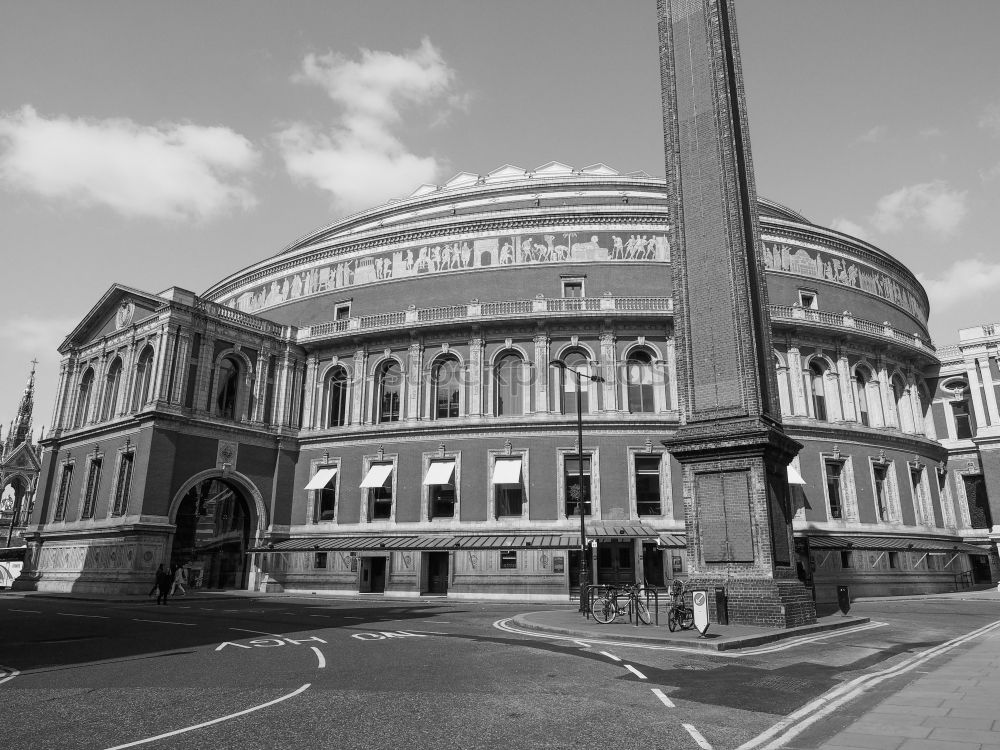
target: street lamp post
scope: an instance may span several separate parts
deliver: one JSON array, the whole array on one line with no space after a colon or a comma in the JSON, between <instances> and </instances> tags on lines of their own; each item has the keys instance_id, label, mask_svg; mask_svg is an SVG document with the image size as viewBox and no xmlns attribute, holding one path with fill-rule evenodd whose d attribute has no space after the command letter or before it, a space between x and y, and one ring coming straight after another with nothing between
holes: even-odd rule
<instances>
[{"instance_id":1,"label":"street lamp post","mask_svg":"<svg viewBox=\"0 0 1000 750\"><path fill-rule=\"evenodd\" d=\"M593 382L604 382L604 378L588 373L584 374L578 370L569 367L561 360L551 360L550 365L574 374L577 378L576 397L578 461L577 507L580 514L580 524L581 540L579 573L580 589L579 612L585 615L589 613L588 598L587 564L588 548L586 535L583 476L583 445L582 390L584 377Z\"/></svg>"}]
</instances>

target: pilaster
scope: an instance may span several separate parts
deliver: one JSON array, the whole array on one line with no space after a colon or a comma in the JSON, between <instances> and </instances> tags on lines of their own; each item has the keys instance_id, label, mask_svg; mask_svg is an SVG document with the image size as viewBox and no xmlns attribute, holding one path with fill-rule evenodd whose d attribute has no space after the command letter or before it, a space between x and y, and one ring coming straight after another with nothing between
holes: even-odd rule
<instances>
[{"instance_id":1,"label":"pilaster","mask_svg":"<svg viewBox=\"0 0 1000 750\"><path fill-rule=\"evenodd\" d=\"M787 353L789 376L789 384L791 392L792 415L797 416L807 416L808 413L804 386L802 361L800 351L796 345L788 346Z\"/></svg>"},{"instance_id":2,"label":"pilaster","mask_svg":"<svg viewBox=\"0 0 1000 750\"><path fill-rule=\"evenodd\" d=\"M990 421L990 426L1000 426L1000 412L998 412L998 404L995 390L993 386L992 377L988 358L985 354L976 357L979 372L983 374L983 392L985 396L986 406Z\"/></svg>"},{"instance_id":3,"label":"pilaster","mask_svg":"<svg viewBox=\"0 0 1000 750\"><path fill-rule=\"evenodd\" d=\"M191 341L190 333L179 331L177 335L176 352L176 361L173 387L169 395L169 401L173 404L182 404L188 375L188 366Z\"/></svg>"},{"instance_id":4,"label":"pilaster","mask_svg":"<svg viewBox=\"0 0 1000 750\"><path fill-rule=\"evenodd\" d=\"M469 386L469 399L467 412L470 417L478 417L483 414L484 372L483 361L484 357L485 341L481 336L475 336L469 340L469 360L468 364Z\"/></svg>"},{"instance_id":5,"label":"pilaster","mask_svg":"<svg viewBox=\"0 0 1000 750\"><path fill-rule=\"evenodd\" d=\"M408 347L406 370L405 374L406 380L406 388L405 417L408 422L414 422L420 419L420 395L423 346L419 340L412 340Z\"/></svg>"},{"instance_id":6,"label":"pilaster","mask_svg":"<svg viewBox=\"0 0 1000 750\"><path fill-rule=\"evenodd\" d=\"M535 399L534 412L542 414L550 413L550 404L549 399L551 367L549 365L551 338L545 333L539 333L533 339L534 346L535 384Z\"/></svg>"},{"instance_id":7,"label":"pilaster","mask_svg":"<svg viewBox=\"0 0 1000 750\"><path fill-rule=\"evenodd\" d=\"M855 401L856 396L855 394L854 381L851 375L848 359L845 353L841 351L838 354L836 363L840 387L841 401L843 412L842 418L846 421L857 421L857 411Z\"/></svg>"},{"instance_id":8,"label":"pilaster","mask_svg":"<svg viewBox=\"0 0 1000 750\"><path fill-rule=\"evenodd\" d=\"M317 387L318 356L311 352L307 357L306 363L305 388L305 398L302 429L310 429L314 427L314 415L316 412L314 405L316 401Z\"/></svg>"},{"instance_id":9,"label":"pilaster","mask_svg":"<svg viewBox=\"0 0 1000 750\"><path fill-rule=\"evenodd\" d=\"M974 412L977 428L988 426L987 414L983 400L981 385L975 358L966 359L964 363L969 384L970 398L973 405Z\"/></svg>"},{"instance_id":10,"label":"pilaster","mask_svg":"<svg viewBox=\"0 0 1000 750\"><path fill-rule=\"evenodd\" d=\"M351 390L352 401L351 406L351 424L360 425L370 422L365 417L364 404L367 381L366 371L367 367L367 351L363 349L357 349L354 355L353 376L353 382Z\"/></svg>"}]
</instances>

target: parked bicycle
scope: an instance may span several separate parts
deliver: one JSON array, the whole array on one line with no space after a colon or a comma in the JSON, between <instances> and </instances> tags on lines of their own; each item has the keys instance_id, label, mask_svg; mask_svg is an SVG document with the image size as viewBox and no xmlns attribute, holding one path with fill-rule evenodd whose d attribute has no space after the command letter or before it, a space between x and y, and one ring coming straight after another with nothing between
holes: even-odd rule
<instances>
[{"instance_id":1,"label":"parked bicycle","mask_svg":"<svg viewBox=\"0 0 1000 750\"><path fill-rule=\"evenodd\" d=\"M683 630L687 630L694 627L694 614L693 609L687 606L684 600L684 587L681 581L674 579L670 588L670 592L672 599L672 603L667 614L667 622L669 630L673 632L679 628Z\"/></svg>"},{"instance_id":2,"label":"parked bicycle","mask_svg":"<svg viewBox=\"0 0 1000 750\"><path fill-rule=\"evenodd\" d=\"M607 624L613 621L620 616L627 615L630 619L635 618L644 624L650 624L652 619L644 601L641 587L637 584L630 584L620 587L610 586L594 598L591 612L598 623Z\"/></svg>"}]
</instances>

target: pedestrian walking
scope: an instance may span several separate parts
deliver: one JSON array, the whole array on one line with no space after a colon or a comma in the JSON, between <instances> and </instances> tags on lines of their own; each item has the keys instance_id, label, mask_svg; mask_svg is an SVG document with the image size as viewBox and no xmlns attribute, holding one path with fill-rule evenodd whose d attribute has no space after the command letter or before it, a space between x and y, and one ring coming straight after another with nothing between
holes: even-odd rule
<instances>
[{"instance_id":1,"label":"pedestrian walking","mask_svg":"<svg viewBox=\"0 0 1000 750\"><path fill-rule=\"evenodd\" d=\"M166 604L173 581L173 577L169 571L165 569L162 564L158 567L156 585L158 593L157 596L157 604Z\"/></svg>"},{"instance_id":2,"label":"pedestrian walking","mask_svg":"<svg viewBox=\"0 0 1000 750\"><path fill-rule=\"evenodd\" d=\"M158 589L161 575L164 571L164 567L162 563L159 564L156 572L154 575L154 580L151 588L149 591L148 596L152 597L156 593Z\"/></svg>"},{"instance_id":3,"label":"pedestrian walking","mask_svg":"<svg viewBox=\"0 0 1000 750\"><path fill-rule=\"evenodd\" d=\"M186 569L184 565L180 565L174 573L172 585L170 592L171 595L175 595L177 589L180 589L180 595L187 595L184 586L187 582Z\"/></svg>"}]
</instances>

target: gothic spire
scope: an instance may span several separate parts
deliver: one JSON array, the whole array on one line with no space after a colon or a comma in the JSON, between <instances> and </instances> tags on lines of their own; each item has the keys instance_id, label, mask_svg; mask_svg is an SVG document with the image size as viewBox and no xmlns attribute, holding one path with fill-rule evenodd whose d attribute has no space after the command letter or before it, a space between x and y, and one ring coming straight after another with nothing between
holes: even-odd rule
<instances>
[{"instance_id":1,"label":"gothic spire","mask_svg":"<svg viewBox=\"0 0 1000 750\"><path fill-rule=\"evenodd\" d=\"M35 378L35 368L38 360L32 360L32 367L29 377L19 404L17 414L11 426L4 444L4 456L8 455L25 441L30 441L31 436Z\"/></svg>"}]
</instances>

